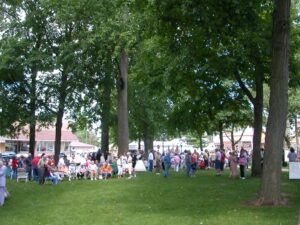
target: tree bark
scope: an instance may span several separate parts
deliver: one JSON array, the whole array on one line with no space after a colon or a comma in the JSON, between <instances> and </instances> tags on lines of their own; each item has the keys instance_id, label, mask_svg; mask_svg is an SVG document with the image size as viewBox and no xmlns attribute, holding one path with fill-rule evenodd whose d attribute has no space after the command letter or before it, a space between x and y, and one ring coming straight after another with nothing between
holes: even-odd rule
<instances>
[{"instance_id":1,"label":"tree bark","mask_svg":"<svg viewBox=\"0 0 300 225\"><path fill-rule=\"evenodd\" d=\"M153 138L150 131L149 125L146 122L144 125L144 133L143 131L144 140L145 156L146 158L148 155L149 151L153 150Z\"/></svg>"},{"instance_id":2,"label":"tree bark","mask_svg":"<svg viewBox=\"0 0 300 225\"><path fill-rule=\"evenodd\" d=\"M66 92L68 79L67 80L68 76L66 72L65 73L65 68L63 69L61 80L61 86L59 92L59 103L58 110L56 114L55 136L55 153L54 155L55 165L57 165L59 160L59 155L61 151L61 133L62 135L61 128L62 130L64 111L66 98L67 94Z\"/></svg>"},{"instance_id":3,"label":"tree bark","mask_svg":"<svg viewBox=\"0 0 300 225\"><path fill-rule=\"evenodd\" d=\"M224 150L224 146L223 135L223 124L220 120L219 123L219 131L220 145L220 150Z\"/></svg>"},{"instance_id":4,"label":"tree bark","mask_svg":"<svg viewBox=\"0 0 300 225\"><path fill-rule=\"evenodd\" d=\"M262 125L263 119L263 73L260 60L256 58L255 69L256 67L255 78L255 88L256 94L255 99L249 89L246 86L241 79L240 74L239 76L238 70L235 74L235 77L238 82L240 87L253 105L254 109L254 119L253 128L254 132L253 135L253 139L252 170L252 176L261 176L262 173L261 168L261 157L260 153L261 143Z\"/></svg>"},{"instance_id":5,"label":"tree bark","mask_svg":"<svg viewBox=\"0 0 300 225\"><path fill-rule=\"evenodd\" d=\"M261 176L262 172L261 163L261 153L260 155L261 145L262 126L263 120L263 78L262 74L263 72L259 70L260 66L258 65L255 67L257 68L255 81L256 83L256 96L253 103L254 109L254 114L253 131L254 129L253 138L253 145L252 160L251 175L254 176Z\"/></svg>"},{"instance_id":6,"label":"tree bark","mask_svg":"<svg viewBox=\"0 0 300 225\"><path fill-rule=\"evenodd\" d=\"M236 142L235 144L234 133L234 126L233 123L230 132L231 130L231 138L232 150L234 151L235 150L235 146Z\"/></svg>"},{"instance_id":7,"label":"tree bark","mask_svg":"<svg viewBox=\"0 0 300 225\"><path fill-rule=\"evenodd\" d=\"M201 151L203 151L203 145L202 134L200 134L199 137L199 146Z\"/></svg>"},{"instance_id":8,"label":"tree bark","mask_svg":"<svg viewBox=\"0 0 300 225\"><path fill-rule=\"evenodd\" d=\"M36 81L37 74L37 70L34 68L32 71L31 81L30 100L30 105L29 103L30 111L30 122L29 126L30 131L29 136L29 153L34 157L35 150L35 146L36 128L36 87L37 79Z\"/></svg>"},{"instance_id":9,"label":"tree bark","mask_svg":"<svg viewBox=\"0 0 300 225\"><path fill-rule=\"evenodd\" d=\"M122 155L128 151L129 138L128 119L128 110L127 97L128 83L128 57L127 53L123 50L120 55L119 64L119 69L118 92L118 110L117 108L118 114L118 147L119 147L118 151L118 155Z\"/></svg>"},{"instance_id":10,"label":"tree bark","mask_svg":"<svg viewBox=\"0 0 300 225\"><path fill-rule=\"evenodd\" d=\"M289 32L290 4L290 0L275 0L274 3L273 26L272 41L272 61L270 87L270 108L267 126L263 172L260 195L259 204L266 204L277 205L282 203L281 192L281 159L285 133L288 108L288 76L289 54Z\"/></svg>"}]
</instances>

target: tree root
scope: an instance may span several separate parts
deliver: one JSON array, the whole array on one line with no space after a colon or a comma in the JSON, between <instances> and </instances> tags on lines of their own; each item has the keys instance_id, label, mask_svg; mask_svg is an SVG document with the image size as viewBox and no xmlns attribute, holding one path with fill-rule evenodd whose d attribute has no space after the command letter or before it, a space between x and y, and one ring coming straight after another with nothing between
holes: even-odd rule
<instances>
[{"instance_id":1,"label":"tree root","mask_svg":"<svg viewBox=\"0 0 300 225\"><path fill-rule=\"evenodd\" d=\"M263 197L261 197L252 201L249 202L249 204L256 207L267 206L284 206L288 205L288 199L285 197L281 196L278 200L278 198L270 199L272 200L267 200Z\"/></svg>"}]
</instances>

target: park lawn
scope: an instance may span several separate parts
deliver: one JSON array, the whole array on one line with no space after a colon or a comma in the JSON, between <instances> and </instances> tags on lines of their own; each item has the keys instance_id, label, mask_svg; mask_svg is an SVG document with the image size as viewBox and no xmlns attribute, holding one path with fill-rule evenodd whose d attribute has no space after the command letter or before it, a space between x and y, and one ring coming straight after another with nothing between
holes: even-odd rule
<instances>
[{"instance_id":1,"label":"park lawn","mask_svg":"<svg viewBox=\"0 0 300 225\"><path fill-rule=\"evenodd\" d=\"M297 225L299 220L300 198L300 180L288 180L288 173L283 173L282 191L289 197L289 204L284 207L256 207L248 205L248 201L256 198L260 183L258 178L251 178L244 180L233 180L228 178L228 171L220 177L214 176L214 171L198 171L196 178L187 178L181 173L177 174L172 173L168 179L149 173L139 173L136 179L118 179L91 181L64 181L55 186L49 183L41 186L34 182L23 183L7 180L7 186L11 194L4 207L0 208L0 225L34 225L38 224L61 225L116 224L121 225L125 224L132 225L191 225L256 225Z\"/></svg>"}]
</instances>

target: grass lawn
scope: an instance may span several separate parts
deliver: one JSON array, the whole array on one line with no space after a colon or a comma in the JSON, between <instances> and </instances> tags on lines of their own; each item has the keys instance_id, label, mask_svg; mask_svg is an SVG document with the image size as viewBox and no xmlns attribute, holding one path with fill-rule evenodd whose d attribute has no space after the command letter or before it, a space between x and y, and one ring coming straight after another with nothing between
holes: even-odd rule
<instances>
[{"instance_id":1,"label":"grass lawn","mask_svg":"<svg viewBox=\"0 0 300 225\"><path fill-rule=\"evenodd\" d=\"M282 191L288 195L289 203L286 207L257 207L249 206L246 201L256 199L260 184L259 179L234 180L228 179L228 171L220 177L214 176L214 171L197 171L197 178L187 178L182 173L178 174L172 173L168 179L149 173L140 173L136 179L118 179L95 181L64 181L55 186L49 183L41 186L34 182L23 183L7 180L7 186L11 194L4 207L0 208L0 225L9 225L14 224L18 225L55 224L59 225L116 224L121 225L125 224L132 225L207 225L268 225L297 225L299 221L300 197L300 180L288 180L288 173L283 173Z\"/></svg>"}]
</instances>

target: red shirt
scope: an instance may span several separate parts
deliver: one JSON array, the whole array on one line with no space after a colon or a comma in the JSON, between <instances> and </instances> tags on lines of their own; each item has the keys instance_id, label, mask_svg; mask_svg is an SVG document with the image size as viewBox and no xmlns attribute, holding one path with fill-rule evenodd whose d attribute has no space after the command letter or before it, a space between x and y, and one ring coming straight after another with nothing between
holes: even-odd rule
<instances>
[{"instance_id":1,"label":"red shirt","mask_svg":"<svg viewBox=\"0 0 300 225\"><path fill-rule=\"evenodd\" d=\"M13 158L15 159L12 159L12 169L17 169L18 165L17 167L18 163L17 159Z\"/></svg>"},{"instance_id":2,"label":"red shirt","mask_svg":"<svg viewBox=\"0 0 300 225\"><path fill-rule=\"evenodd\" d=\"M31 162L33 167L37 167L40 157L34 157Z\"/></svg>"},{"instance_id":3,"label":"red shirt","mask_svg":"<svg viewBox=\"0 0 300 225\"><path fill-rule=\"evenodd\" d=\"M222 151L221 156L221 162L224 163L225 159L225 155Z\"/></svg>"}]
</instances>

